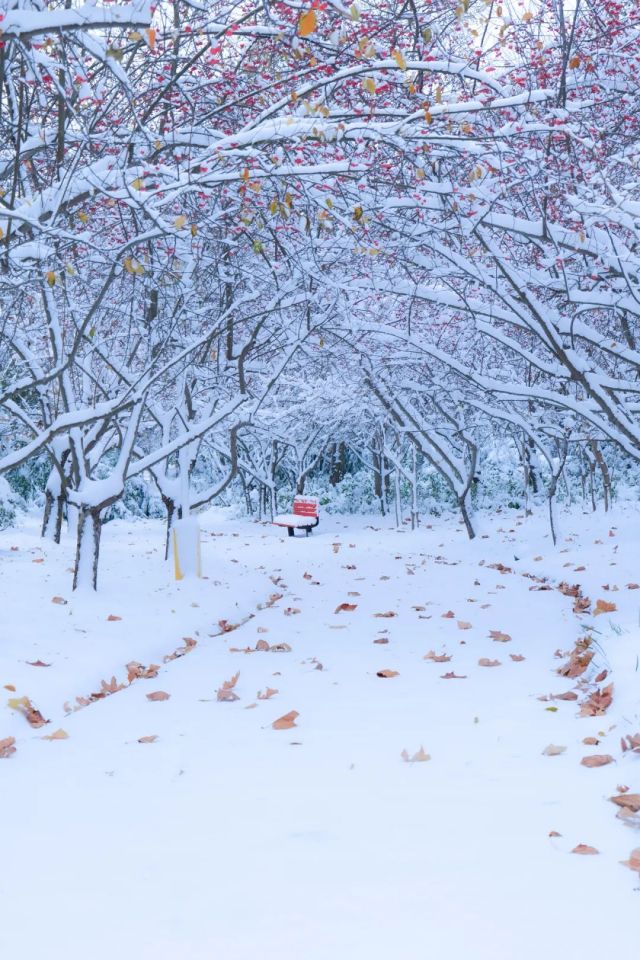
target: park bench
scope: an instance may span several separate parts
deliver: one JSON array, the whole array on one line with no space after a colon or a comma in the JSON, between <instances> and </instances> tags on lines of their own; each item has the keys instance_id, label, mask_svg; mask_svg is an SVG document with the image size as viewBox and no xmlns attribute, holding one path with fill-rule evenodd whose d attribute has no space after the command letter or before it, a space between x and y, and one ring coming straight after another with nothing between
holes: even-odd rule
<instances>
[{"instance_id":1,"label":"park bench","mask_svg":"<svg viewBox=\"0 0 640 960\"><path fill-rule=\"evenodd\" d=\"M279 515L274 518L273 523L279 526L287 527L289 537L294 536L296 529L305 529L307 537L313 528L319 524L318 507L318 500L311 497L299 496L295 496L293 502L293 512L290 514Z\"/></svg>"}]
</instances>

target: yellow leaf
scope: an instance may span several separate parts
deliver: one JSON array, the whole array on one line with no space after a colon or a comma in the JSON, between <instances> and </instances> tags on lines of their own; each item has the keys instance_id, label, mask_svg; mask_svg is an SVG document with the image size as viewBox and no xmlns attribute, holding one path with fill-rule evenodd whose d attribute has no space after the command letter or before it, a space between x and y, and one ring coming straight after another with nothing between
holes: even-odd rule
<instances>
[{"instance_id":1,"label":"yellow leaf","mask_svg":"<svg viewBox=\"0 0 640 960\"><path fill-rule=\"evenodd\" d=\"M134 180L131 185L134 189L139 190L143 190L144 188L144 182L142 178L139 177L135 179Z\"/></svg>"},{"instance_id":2,"label":"yellow leaf","mask_svg":"<svg viewBox=\"0 0 640 960\"><path fill-rule=\"evenodd\" d=\"M84 224L86 224L87 223L89 218L87 213L84 211L79 211L78 216L79 220Z\"/></svg>"},{"instance_id":3,"label":"yellow leaf","mask_svg":"<svg viewBox=\"0 0 640 960\"><path fill-rule=\"evenodd\" d=\"M46 279L49 286L52 287L56 284L56 275L54 271L48 271L46 275Z\"/></svg>"},{"instance_id":4,"label":"yellow leaf","mask_svg":"<svg viewBox=\"0 0 640 960\"><path fill-rule=\"evenodd\" d=\"M569 64L568 64L571 69L575 69L579 66L581 61L579 56L575 55L569 60Z\"/></svg>"},{"instance_id":5,"label":"yellow leaf","mask_svg":"<svg viewBox=\"0 0 640 960\"><path fill-rule=\"evenodd\" d=\"M131 31L128 35L128 39L131 41L138 41L142 39L142 35L137 31Z\"/></svg>"},{"instance_id":6,"label":"yellow leaf","mask_svg":"<svg viewBox=\"0 0 640 960\"><path fill-rule=\"evenodd\" d=\"M405 70L407 66L405 58L399 50L392 51L392 56L395 61L400 69Z\"/></svg>"},{"instance_id":7,"label":"yellow leaf","mask_svg":"<svg viewBox=\"0 0 640 960\"><path fill-rule=\"evenodd\" d=\"M197 225L194 223L192 223L190 228L191 236L194 237L197 235Z\"/></svg>"},{"instance_id":8,"label":"yellow leaf","mask_svg":"<svg viewBox=\"0 0 640 960\"><path fill-rule=\"evenodd\" d=\"M48 741L61 740L69 738L69 736L67 732L61 728L49 735L46 735L41 738Z\"/></svg>"},{"instance_id":9,"label":"yellow leaf","mask_svg":"<svg viewBox=\"0 0 640 960\"><path fill-rule=\"evenodd\" d=\"M186 221L186 215L179 215L174 219L174 224L177 229L181 229L185 225Z\"/></svg>"},{"instance_id":10,"label":"yellow leaf","mask_svg":"<svg viewBox=\"0 0 640 960\"><path fill-rule=\"evenodd\" d=\"M374 80L369 77L363 78L362 85L363 89L370 94L375 94L376 88Z\"/></svg>"},{"instance_id":11,"label":"yellow leaf","mask_svg":"<svg viewBox=\"0 0 640 960\"><path fill-rule=\"evenodd\" d=\"M146 31L147 41L149 46L152 51L155 48L156 38L156 32L155 28L150 28Z\"/></svg>"},{"instance_id":12,"label":"yellow leaf","mask_svg":"<svg viewBox=\"0 0 640 960\"><path fill-rule=\"evenodd\" d=\"M75 267L71 264L67 264L65 268L66 272L69 276L74 276L76 273Z\"/></svg>"},{"instance_id":13,"label":"yellow leaf","mask_svg":"<svg viewBox=\"0 0 640 960\"><path fill-rule=\"evenodd\" d=\"M356 5L352 4L349 9L350 14L352 21L360 21L360 12Z\"/></svg>"},{"instance_id":14,"label":"yellow leaf","mask_svg":"<svg viewBox=\"0 0 640 960\"><path fill-rule=\"evenodd\" d=\"M301 15L298 24L298 35L302 37L307 37L316 31L317 27L317 18L314 10L309 10Z\"/></svg>"},{"instance_id":15,"label":"yellow leaf","mask_svg":"<svg viewBox=\"0 0 640 960\"><path fill-rule=\"evenodd\" d=\"M522 20L526 23L530 22L533 18L533 14L530 12L526 12L523 16Z\"/></svg>"}]
</instances>

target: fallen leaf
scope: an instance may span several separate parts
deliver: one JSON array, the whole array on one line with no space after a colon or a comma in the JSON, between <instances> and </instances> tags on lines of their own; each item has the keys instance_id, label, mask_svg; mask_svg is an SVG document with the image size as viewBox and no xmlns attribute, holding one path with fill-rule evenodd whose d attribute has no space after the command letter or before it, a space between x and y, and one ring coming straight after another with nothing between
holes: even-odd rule
<instances>
[{"instance_id":1,"label":"fallen leaf","mask_svg":"<svg viewBox=\"0 0 640 960\"><path fill-rule=\"evenodd\" d=\"M465 679L468 677L465 675L458 675L453 672L449 672L441 675L441 679Z\"/></svg>"},{"instance_id":2,"label":"fallen leaf","mask_svg":"<svg viewBox=\"0 0 640 960\"><path fill-rule=\"evenodd\" d=\"M233 689L235 686L239 677L239 670L230 680L224 681L221 687L217 691L216 695L218 701L222 701L231 702L240 699Z\"/></svg>"},{"instance_id":3,"label":"fallen leaf","mask_svg":"<svg viewBox=\"0 0 640 960\"><path fill-rule=\"evenodd\" d=\"M121 621L122 619L123 618L117 615L110 614L109 616L108 614L107 620L108 622L112 622Z\"/></svg>"},{"instance_id":4,"label":"fallen leaf","mask_svg":"<svg viewBox=\"0 0 640 960\"><path fill-rule=\"evenodd\" d=\"M275 730L287 730L297 726L295 721L299 715L298 711L293 710L275 720L272 724L272 728Z\"/></svg>"},{"instance_id":5,"label":"fallen leaf","mask_svg":"<svg viewBox=\"0 0 640 960\"><path fill-rule=\"evenodd\" d=\"M30 725L34 728L38 728L50 722L45 720L40 711L35 708L27 697L13 698L8 700L8 705L11 709L16 710L22 714Z\"/></svg>"},{"instance_id":6,"label":"fallen leaf","mask_svg":"<svg viewBox=\"0 0 640 960\"><path fill-rule=\"evenodd\" d=\"M335 609L334 613L337 614L343 612L352 612L357 608L357 604L351 603L343 602Z\"/></svg>"},{"instance_id":7,"label":"fallen leaf","mask_svg":"<svg viewBox=\"0 0 640 960\"><path fill-rule=\"evenodd\" d=\"M613 684L610 684L601 690L597 690L589 696L586 700L582 702L579 716L583 717L602 716L611 704L613 699Z\"/></svg>"},{"instance_id":8,"label":"fallen leaf","mask_svg":"<svg viewBox=\"0 0 640 960\"><path fill-rule=\"evenodd\" d=\"M615 603L609 602L599 599L596 603L596 605L593 612L594 616L606 613L614 612L618 609Z\"/></svg>"},{"instance_id":9,"label":"fallen leaf","mask_svg":"<svg viewBox=\"0 0 640 960\"><path fill-rule=\"evenodd\" d=\"M5 684L3 688L11 692L16 692L16 687L12 684Z\"/></svg>"},{"instance_id":10,"label":"fallen leaf","mask_svg":"<svg viewBox=\"0 0 640 960\"><path fill-rule=\"evenodd\" d=\"M452 659L451 655L442 654L438 655L432 649L422 658L436 663L441 663L448 662Z\"/></svg>"},{"instance_id":11,"label":"fallen leaf","mask_svg":"<svg viewBox=\"0 0 640 960\"><path fill-rule=\"evenodd\" d=\"M496 659L480 658L478 662L479 665L485 667L495 667L501 665L500 661Z\"/></svg>"},{"instance_id":12,"label":"fallen leaf","mask_svg":"<svg viewBox=\"0 0 640 960\"><path fill-rule=\"evenodd\" d=\"M636 848L632 850L628 861L621 861L621 863L630 869L634 871L640 872L640 848Z\"/></svg>"},{"instance_id":13,"label":"fallen leaf","mask_svg":"<svg viewBox=\"0 0 640 960\"><path fill-rule=\"evenodd\" d=\"M521 662L525 660L526 659L523 655L517 654L509 654L510 658L515 662Z\"/></svg>"},{"instance_id":14,"label":"fallen leaf","mask_svg":"<svg viewBox=\"0 0 640 960\"><path fill-rule=\"evenodd\" d=\"M563 836L558 832L554 830L553 830L549 832L548 836L553 838L557 838Z\"/></svg>"},{"instance_id":15,"label":"fallen leaf","mask_svg":"<svg viewBox=\"0 0 640 960\"><path fill-rule=\"evenodd\" d=\"M567 692L552 695L552 699L556 700L569 701L575 701L578 699L578 695L573 691L565 691Z\"/></svg>"},{"instance_id":16,"label":"fallen leaf","mask_svg":"<svg viewBox=\"0 0 640 960\"><path fill-rule=\"evenodd\" d=\"M613 757L610 755L589 755L582 758L581 765L590 768L595 768L603 766L613 762Z\"/></svg>"},{"instance_id":17,"label":"fallen leaf","mask_svg":"<svg viewBox=\"0 0 640 960\"><path fill-rule=\"evenodd\" d=\"M457 623L458 629L463 630L467 630L472 628L472 624L470 622L462 621L458 620Z\"/></svg>"},{"instance_id":18,"label":"fallen leaf","mask_svg":"<svg viewBox=\"0 0 640 960\"><path fill-rule=\"evenodd\" d=\"M146 695L146 698L150 701L156 702L163 701L170 699L170 694L164 691L155 691Z\"/></svg>"},{"instance_id":19,"label":"fallen leaf","mask_svg":"<svg viewBox=\"0 0 640 960\"><path fill-rule=\"evenodd\" d=\"M626 584L626 588L630 590L633 590L640 589L640 584L633 582L634 583L630 583Z\"/></svg>"},{"instance_id":20,"label":"fallen leaf","mask_svg":"<svg viewBox=\"0 0 640 960\"><path fill-rule=\"evenodd\" d=\"M600 852L595 848L591 846L580 843L570 852L574 854L589 855L596 855Z\"/></svg>"},{"instance_id":21,"label":"fallen leaf","mask_svg":"<svg viewBox=\"0 0 640 960\"><path fill-rule=\"evenodd\" d=\"M7 737L9 738L0 739L0 758L5 759L9 757L16 752L15 743L16 742L14 737Z\"/></svg>"},{"instance_id":22,"label":"fallen leaf","mask_svg":"<svg viewBox=\"0 0 640 960\"><path fill-rule=\"evenodd\" d=\"M621 738L621 748L623 752L630 750L636 752L640 752L640 733L633 735L627 735L626 738Z\"/></svg>"},{"instance_id":23,"label":"fallen leaf","mask_svg":"<svg viewBox=\"0 0 640 960\"><path fill-rule=\"evenodd\" d=\"M566 746L555 745L550 743L542 752L544 756L555 756L563 754L566 750Z\"/></svg>"},{"instance_id":24,"label":"fallen leaf","mask_svg":"<svg viewBox=\"0 0 640 960\"><path fill-rule=\"evenodd\" d=\"M65 605L69 602L67 600L59 596L54 596L52 599L52 603L60 605Z\"/></svg>"},{"instance_id":25,"label":"fallen leaf","mask_svg":"<svg viewBox=\"0 0 640 960\"><path fill-rule=\"evenodd\" d=\"M493 640L499 642L509 642L512 640L511 636L507 634L500 631L491 630L489 633L489 637Z\"/></svg>"},{"instance_id":26,"label":"fallen leaf","mask_svg":"<svg viewBox=\"0 0 640 960\"><path fill-rule=\"evenodd\" d=\"M152 743L158 740L158 735L147 735L139 738L137 742L143 744Z\"/></svg>"},{"instance_id":27,"label":"fallen leaf","mask_svg":"<svg viewBox=\"0 0 640 960\"><path fill-rule=\"evenodd\" d=\"M451 619L455 618L455 613L450 610L442 614L442 618L446 618Z\"/></svg>"},{"instance_id":28,"label":"fallen leaf","mask_svg":"<svg viewBox=\"0 0 640 960\"><path fill-rule=\"evenodd\" d=\"M128 682L130 683L139 678L148 679L155 678L158 674L160 668L158 665L152 664L146 667L135 661L133 661L125 665L128 672Z\"/></svg>"},{"instance_id":29,"label":"fallen leaf","mask_svg":"<svg viewBox=\"0 0 640 960\"><path fill-rule=\"evenodd\" d=\"M36 667L48 667L52 665L49 663L44 662L39 659L37 660L32 662L30 661L26 661L27 664Z\"/></svg>"},{"instance_id":30,"label":"fallen leaf","mask_svg":"<svg viewBox=\"0 0 640 960\"><path fill-rule=\"evenodd\" d=\"M301 613L301 609L292 607L288 607L283 611L285 615L290 616L294 615L299 614Z\"/></svg>"},{"instance_id":31,"label":"fallen leaf","mask_svg":"<svg viewBox=\"0 0 640 960\"><path fill-rule=\"evenodd\" d=\"M610 797L610 800L619 807L627 809L634 813L640 812L640 794L623 793L618 795Z\"/></svg>"},{"instance_id":32,"label":"fallen leaf","mask_svg":"<svg viewBox=\"0 0 640 960\"><path fill-rule=\"evenodd\" d=\"M277 694L279 689L267 687L264 693L258 692L257 697L258 700L266 700Z\"/></svg>"},{"instance_id":33,"label":"fallen leaf","mask_svg":"<svg viewBox=\"0 0 640 960\"><path fill-rule=\"evenodd\" d=\"M386 612L373 614L377 618L392 618L397 616L397 613L392 611L388 611Z\"/></svg>"},{"instance_id":34,"label":"fallen leaf","mask_svg":"<svg viewBox=\"0 0 640 960\"><path fill-rule=\"evenodd\" d=\"M601 742L598 738L591 736L584 738L582 742L585 745L597 745Z\"/></svg>"},{"instance_id":35,"label":"fallen leaf","mask_svg":"<svg viewBox=\"0 0 640 960\"><path fill-rule=\"evenodd\" d=\"M41 739L49 741L69 739L69 734L61 728L51 733L53 734L43 736Z\"/></svg>"},{"instance_id":36,"label":"fallen leaf","mask_svg":"<svg viewBox=\"0 0 640 960\"><path fill-rule=\"evenodd\" d=\"M419 749L413 756L410 756L406 750L403 750L401 754L402 759L406 762L423 762L428 761L431 759L430 755L425 752L423 747L421 745Z\"/></svg>"},{"instance_id":37,"label":"fallen leaf","mask_svg":"<svg viewBox=\"0 0 640 960\"><path fill-rule=\"evenodd\" d=\"M377 676L381 678L391 678L395 677L399 675L398 671L390 669L384 669L377 672Z\"/></svg>"},{"instance_id":38,"label":"fallen leaf","mask_svg":"<svg viewBox=\"0 0 640 960\"><path fill-rule=\"evenodd\" d=\"M376 638L378 639L374 639L373 643L376 644L388 644L390 639L386 638Z\"/></svg>"}]
</instances>

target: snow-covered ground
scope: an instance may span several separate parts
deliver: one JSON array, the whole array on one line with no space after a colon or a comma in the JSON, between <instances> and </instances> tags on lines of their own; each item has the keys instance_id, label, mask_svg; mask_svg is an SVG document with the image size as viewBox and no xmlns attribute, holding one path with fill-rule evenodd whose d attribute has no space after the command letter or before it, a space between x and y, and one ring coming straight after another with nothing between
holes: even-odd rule
<instances>
[{"instance_id":1,"label":"snow-covered ground","mask_svg":"<svg viewBox=\"0 0 640 960\"><path fill-rule=\"evenodd\" d=\"M0 534L0 686L6 702L0 711L0 738L16 737L16 753L0 762L0 956L70 958L284 960L426 960L525 960L560 954L588 960L631 952L638 939L640 875L620 864L640 842L638 824L617 818L609 798L623 787L640 794L640 754L621 751L620 738L640 733L640 591L626 585L640 582L640 513L619 508L612 515L573 513L564 518L562 540L554 550L544 519L503 512L483 519L476 542L451 520L399 532L378 519L324 517L313 537L290 540L282 529L208 513L203 519L203 580L174 583L162 556L162 524L117 522L105 526L98 596L71 594L72 542L57 548L38 539L36 521ZM595 656L583 677L571 679L556 672L591 626ZM613 702L602 716L579 717L580 704L596 689L594 677L607 670L599 689L614 681ZM27 697L50 723L35 730L8 699ZM573 613L575 598L554 588L563 580L591 599L590 613ZM129 663L159 666L156 677L127 680ZM590 769L579 761L590 754L610 754L614 762ZM239 671L233 700L217 700L216 692ZM124 688L71 712L100 688ZM296 710L295 726L273 729L273 721ZM598 849L597 856L571 853L581 843ZM579 700L539 699L575 690ZM617 606L594 617L598 599ZM551 745L567 748L556 756L542 754ZM424 659L431 650L451 661ZM62 729L67 739L42 739ZM170 699L148 700L158 690Z\"/></svg>"}]
</instances>

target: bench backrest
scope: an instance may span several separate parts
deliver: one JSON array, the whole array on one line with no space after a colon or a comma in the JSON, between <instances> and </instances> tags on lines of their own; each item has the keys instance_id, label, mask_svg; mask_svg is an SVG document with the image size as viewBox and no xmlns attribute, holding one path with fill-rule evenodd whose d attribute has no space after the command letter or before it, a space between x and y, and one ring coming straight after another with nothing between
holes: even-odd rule
<instances>
[{"instance_id":1,"label":"bench backrest","mask_svg":"<svg viewBox=\"0 0 640 960\"><path fill-rule=\"evenodd\" d=\"M314 518L318 518L318 501L314 498L299 496L295 496L293 503L293 514L297 516L301 516Z\"/></svg>"}]
</instances>

